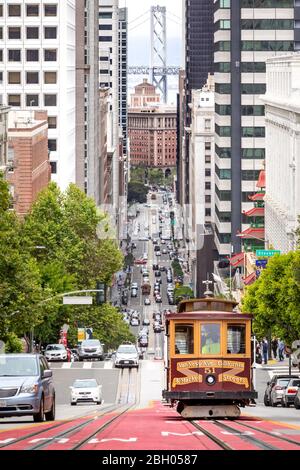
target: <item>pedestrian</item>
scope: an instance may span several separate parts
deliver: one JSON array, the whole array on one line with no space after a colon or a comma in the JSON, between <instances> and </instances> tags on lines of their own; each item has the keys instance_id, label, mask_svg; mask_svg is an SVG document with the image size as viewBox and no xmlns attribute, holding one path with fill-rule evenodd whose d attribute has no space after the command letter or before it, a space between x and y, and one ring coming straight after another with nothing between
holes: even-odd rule
<instances>
[{"instance_id":1,"label":"pedestrian","mask_svg":"<svg viewBox=\"0 0 300 470\"><path fill-rule=\"evenodd\" d=\"M268 342L266 338L264 336L262 343L262 348L264 364L267 364L268 362Z\"/></svg>"},{"instance_id":2,"label":"pedestrian","mask_svg":"<svg viewBox=\"0 0 300 470\"><path fill-rule=\"evenodd\" d=\"M278 347L279 357L279 361L283 361L284 359L284 351L285 345L283 340L279 339Z\"/></svg>"},{"instance_id":3,"label":"pedestrian","mask_svg":"<svg viewBox=\"0 0 300 470\"><path fill-rule=\"evenodd\" d=\"M273 358L276 359L277 359L277 355L278 341L276 337L273 337L271 344L272 349L273 353Z\"/></svg>"}]
</instances>

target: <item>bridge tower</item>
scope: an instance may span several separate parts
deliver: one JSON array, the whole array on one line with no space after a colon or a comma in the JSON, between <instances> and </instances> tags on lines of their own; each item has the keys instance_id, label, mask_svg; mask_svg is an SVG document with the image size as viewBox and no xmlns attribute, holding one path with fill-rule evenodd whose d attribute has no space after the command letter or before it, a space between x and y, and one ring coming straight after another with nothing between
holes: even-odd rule
<instances>
[{"instance_id":1,"label":"bridge tower","mask_svg":"<svg viewBox=\"0 0 300 470\"><path fill-rule=\"evenodd\" d=\"M150 66L151 72L151 80L153 84L162 94L164 103L167 103L167 41L166 30L167 32L166 23L166 7L156 6L151 6L151 62Z\"/></svg>"}]
</instances>

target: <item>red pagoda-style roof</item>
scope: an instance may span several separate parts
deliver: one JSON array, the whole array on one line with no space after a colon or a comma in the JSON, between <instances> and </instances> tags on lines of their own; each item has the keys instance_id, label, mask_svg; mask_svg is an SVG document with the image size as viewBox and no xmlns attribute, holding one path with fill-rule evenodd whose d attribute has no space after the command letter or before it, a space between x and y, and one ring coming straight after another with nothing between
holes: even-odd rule
<instances>
[{"instance_id":1,"label":"red pagoda-style roof","mask_svg":"<svg viewBox=\"0 0 300 470\"><path fill-rule=\"evenodd\" d=\"M245 278L243 278L244 285L250 285L254 283L256 279L256 273L254 272L250 274Z\"/></svg>"},{"instance_id":2,"label":"red pagoda-style roof","mask_svg":"<svg viewBox=\"0 0 300 470\"><path fill-rule=\"evenodd\" d=\"M244 212L244 214L249 217L262 216L266 215L265 214L265 209L264 207L260 208L258 207L256 207Z\"/></svg>"},{"instance_id":3,"label":"red pagoda-style roof","mask_svg":"<svg viewBox=\"0 0 300 470\"><path fill-rule=\"evenodd\" d=\"M244 265L244 253L240 253L235 255L230 258L229 257L231 266L236 267L240 267Z\"/></svg>"},{"instance_id":4,"label":"red pagoda-style roof","mask_svg":"<svg viewBox=\"0 0 300 470\"><path fill-rule=\"evenodd\" d=\"M250 238L264 239L265 235L265 229L264 227L260 228L255 228L251 227L237 234L237 236L247 239L248 238L252 239Z\"/></svg>"},{"instance_id":5,"label":"red pagoda-style roof","mask_svg":"<svg viewBox=\"0 0 300 470\"><path fill-rule=\"evenodd\" d=\"M265 188L266 186L266 174L265 170L263 170L260 172L259 179L256 186L261 189L261 188Z\"/></svg>"},{"instance_id":6,"label":"red pagoda-style roof","mask_svg":"<svg viewBox=\"0 0 300 470\"><path fill-rule=\"evenodd\" d=\"M265 193L263 192L259 192L261 193L257 193L252 196L249 196L249 199L255 202L256 201L263 201L265 197Z\"/></svg>"}]
</instances>

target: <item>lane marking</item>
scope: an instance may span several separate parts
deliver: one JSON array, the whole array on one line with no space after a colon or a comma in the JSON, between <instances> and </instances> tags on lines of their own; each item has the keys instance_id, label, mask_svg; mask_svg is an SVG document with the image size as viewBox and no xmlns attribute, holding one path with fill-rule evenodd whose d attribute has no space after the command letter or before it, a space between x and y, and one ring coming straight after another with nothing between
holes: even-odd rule
<instances>
[{"instance_id":1,"label":"lane marking","mask_svg":"<svg viewBox=\"0 0 300 470\"><path fill-rule=\"evenodd\" d=\"M1 440L0 439L0 444L7 444L16 440L16 438L7 438L9 439Z\"/></svg>"},{"instance_id":2,"label":"lane marking","mask_svg":"<svg viewBox=\"0 0 300 470\"><path fill-rule=\"evenodd\" d=\"M63 369L70 369L72 366L72 362L68 363L63 363L62 368Z\"/></svg>"},{"instance_id":3,"label":"lane marking","mask_svg":"<svg viewBox=\"0 0 300 470\"><path fill-rule=\"evenodd\" d=\"M84 362L83 365L83 369L92 369L93 362Z\"/></svg>"},{"instance_id":4,"label":"lane marking","mask_svg":"<svg viewBox=\"0 0 300 470\"><path fill-rule=\"evenodd\" d=\"M221 431L221 434L227 435L238 436L247 436L254 435L255 433L250 431L238 432Z\"/></svg>"},{"instance_id":5,"label":"lane marking","mask_svg":"<svg viewBox=\"0 0 300 470\"><path fill-rule=\"evenodd\" d=\"M47 437L49 438L37 438L29 441L30 445L32 443L37 443L43 441L52 440L53 438L51 437Z\"/></svg>"},{"instance_id":6,"label":"lane marking","mask_svg":"<svg viewBox=\"0 0 300 470\"><path fill-rule=\"evenodd\" d=\"M166 432L161 432L162 437L176 436L181 437L186 437L195 435L204 436L204 433L200 431L196 431L194 432L188 433L184 433Z\"/></svg>"},{"instance_id":7,"label":"lane marking","mask_svg":"<svg viewBox=\"0 0 300 470\"><path fill-rule=\"evenodd\" d=\"M96 439L89 440L87 444L97 444L104 443L112 441L125 442L137 442L138 439L136 438L123 439L121 438L112 438L108 439L100 439L102 440Z\"/></svg>"},{"instance_id":8,"label":"lane marking","mask_svg":"<svg viewBox=\"0 0 300 470\"><path fill-rule=\"evenodd\" d=\"M113 367L113 362L111 361L107 361L105 362L104 363L104 369L112 369Z\"/></svg>"}]
</instances>

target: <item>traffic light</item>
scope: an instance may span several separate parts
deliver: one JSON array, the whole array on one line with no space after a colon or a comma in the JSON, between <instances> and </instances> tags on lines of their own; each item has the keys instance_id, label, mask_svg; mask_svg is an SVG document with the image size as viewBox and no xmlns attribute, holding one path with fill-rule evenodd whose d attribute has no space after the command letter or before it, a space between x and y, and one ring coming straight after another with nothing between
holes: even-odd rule
<instances>
[{"instance_id":1,"label":"traffic light","mask_svg":"<svg viewBox=\"0 0 300 470\"><path fill-rule=\"evenodd\" d=\"M96 290L98 291L96 294L96 304L98 305L102 305L106 303L106 287L105 283L102 283L98 281L97 283Z\"/></svg>"}]
</instances>

